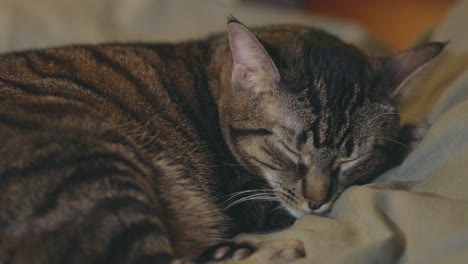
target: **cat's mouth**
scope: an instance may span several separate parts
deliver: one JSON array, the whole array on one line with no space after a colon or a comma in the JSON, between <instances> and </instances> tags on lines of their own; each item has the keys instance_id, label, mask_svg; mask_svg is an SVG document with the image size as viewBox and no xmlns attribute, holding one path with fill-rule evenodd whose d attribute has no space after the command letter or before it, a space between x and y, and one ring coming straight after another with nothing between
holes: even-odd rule
<instances>
[{"instance_id":1,"label":"cat's mouth","mask_svg":"<svg viewBox=\"0 0 468 264\"><path fill-rule=\"evenodd\" d=\"M311 209L313 214L325 215L325 214L329 213L332 207L333 203L333 201L329 201L325 203L324 203L317 208L315 209Z\"/></svg>"},{"instance_id":2,"label":"cat's mouth","mask_svg":"<svg viewBox=\"0 0 468 264\"><path fill-rule=\"evenodd\" d=\"M299 218L304 215L309 214L317 215L322 216L327 216L327 215L330 211L333 205L333 201L329 201L329 202L322 204L319 208L315 209L310 209L307 202L305 202L296 208L286 205L285 207L288 212L293 216L296 218Z\"/></svg>"},{"instance_id":3,"label":"cat's mouth","mask_svg":"<svg viewBox=\"0 0 468 264\"><path fill-rule=\"evenodd\" d=\"M327 202L324 202L319 205L315 203L312 204L304 198L304 201L294 205L288 204L285 200L282 203L284 207L290 214L296 218L298 218L304 215L310 214L327 217L331 210L335 202L339 197L342 192L338 192L332 196Z\"/></svg>"},{"instance_id":4,"label":"cat's mouth","mask_svg":"<svg viewBox=\"0 0 468 264\"><path fill-rule=\"evenodd\" d=\"M305 194L301 185L304 182L299 182L295 185L281 183L277 181L274 173L266 173L266 178L267 178L277 197L283 208L291 215L296 218L309 214L317 215L326 217L331 210L336 199L340 196L341 192L337 190L334 186L326 186L329 188L327 198L326 200L317 202L312 199L308 199Z\"/></svg>"}]
</instances>

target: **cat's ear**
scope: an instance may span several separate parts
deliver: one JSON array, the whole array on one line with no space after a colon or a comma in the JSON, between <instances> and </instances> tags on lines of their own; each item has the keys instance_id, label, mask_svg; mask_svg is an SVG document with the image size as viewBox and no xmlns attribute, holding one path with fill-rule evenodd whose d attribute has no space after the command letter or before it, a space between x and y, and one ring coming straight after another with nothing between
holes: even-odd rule
<instances>
[{"instance_id":1,"label":"cat's ear","mask_svg":"<svg viewBox=\"0 0 468 264\"><path fill-rule=\"evenodd\" d=\"M391 93L392 98L398 98L405 94L405 89L409 80L410 80L429 64L435 57L437 57L446 45L446 43L438 42L431 42L402 52L387 59L384 64L384 70L391 87L394 89Z\"/></svg>"},{"instance_id":2,"label":"cat's ear","mask_svg":"<svg viewBox=\"0 0 468 264\"><path fill-rule=\"evenodd\" d=\"M233 83L246 89L260 90L274 83L280 83L280 75L273 61L264 48L254 35L249 29L237 21L228 22L228 33L231 52L233 61L232 70L232 79Z\"/></svg>"}]
</instances>

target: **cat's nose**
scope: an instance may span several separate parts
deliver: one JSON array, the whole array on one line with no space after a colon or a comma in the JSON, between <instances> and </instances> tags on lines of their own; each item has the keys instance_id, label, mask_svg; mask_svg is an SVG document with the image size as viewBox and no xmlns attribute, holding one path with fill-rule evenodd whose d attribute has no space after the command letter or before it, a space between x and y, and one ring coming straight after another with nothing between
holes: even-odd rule
<instances>
[{"instance_id":1,"label":"cat's nose","mask_svg":"<svg viewBox=\"0 0 468 264\"><path fill-rule=\"evenodd\" d=\"M316 210L320 208L325 202L321 201L317 201L309 200L308 203L309 208L312 210Z\"/></svg>"}]
</instances>

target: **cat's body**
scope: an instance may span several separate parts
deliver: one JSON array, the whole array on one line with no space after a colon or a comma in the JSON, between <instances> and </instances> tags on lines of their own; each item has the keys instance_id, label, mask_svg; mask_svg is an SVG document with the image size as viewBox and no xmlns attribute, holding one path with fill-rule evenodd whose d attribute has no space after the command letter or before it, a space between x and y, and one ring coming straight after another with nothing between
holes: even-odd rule
<instances>
[{"instance_id":1,"label":"cat's body","mask_svg":"<svg viewBox=\"0 0 468 264\"><path fill-rule=\"evenodd\" d=\"M264 188L276 180L257 176L263 173L237 150L235 137L263 136L271 132L253 127L232 127L253 112L240 113L246 107L234 99L234 109L239 110L237 121L227 124L224 120L231 120L233 111L225 110L230 99L231 76L236 79L231 54L235 33L221 35L206 40L175 44L113 44L93 46L80 46L7 54L0 57L0 263L165 263L181 257L194 257L208 247L220 242L236 232L268 229L267 216L276 198L260 203L232 208L226 213L220 205L232 193L250 189ZM299 61L307 48L303 46L311 38L318 38L317 43L325 43L333 48L348 48L343 64L348 59L364 60L365 56L355 49L326 34L309 28L284 26L264 28L255 31L276 64L284 80L299 89L307 86L326 89L294 73L305 69L281 68L290 52L297 52ZM336 114L365 98L347 98L348 106L336 105ZM310 192L323 198L335 194L312 187ZM334 87L337 98L350 96ZM249 78L250 72L241 72L239 76ZM328 65L328 70L334 71L337 65ZM327 133L340 133L331 127ZM389 166L379 165L379 172ZM292 214L302 215L292 208ZM364 100L356 108L365 106ZM296 50L285 48L292 45ZM231 116L222 120L222 115Z\"/></svg>"}]
</instances>

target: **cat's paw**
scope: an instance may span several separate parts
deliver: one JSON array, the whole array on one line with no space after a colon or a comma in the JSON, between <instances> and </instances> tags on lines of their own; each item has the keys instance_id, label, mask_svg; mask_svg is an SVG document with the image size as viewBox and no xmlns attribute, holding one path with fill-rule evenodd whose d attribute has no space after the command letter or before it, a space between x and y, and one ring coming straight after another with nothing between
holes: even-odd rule
<instances>
[{"instance_id":1,"label":"cat's paw","mask_svg":"<svg viewBox=\"0 0 468 264\"><path fill-rule=\"evenodd\" d=\"M255 247L248 243L230 242L224 242L215 245L209 248L201 255L195 260L195 263L199 263L218 262L230 260L242 260L247 258L255 252Z\"/></svg>"},{"instance_id":2,"label":"cat's paw","mask_svg":"<svg viewBox=\"0 0 468 264\"><path fill-rule=\"evenodd\" d=\"M258 250L248 259L250 264L262 263L279 264L285 264L297 259L304 258L306 254L303 242L298 240L279 240L275 241L266 241L258 245Z\"/></svg>"},{"instance_id":3,"label":"cat's paw","mask_svg":"<svg viewBox=\"0 0 468 264\"><path fill-rule=\"evenodd\" d=\"M281 264L285 264L297 259L304 258L306 254L303 243L301 241L293 240L281 240L277 241L266 241L255 244L255 245L244 243L225 243L214 246L205 252L200 258L195 261L195 263L241 264L256 264L260 263Z\"/></svg>"}]
</instances>

